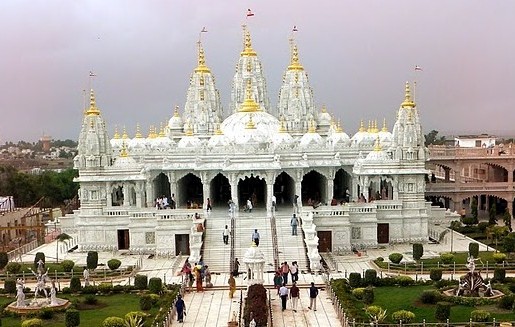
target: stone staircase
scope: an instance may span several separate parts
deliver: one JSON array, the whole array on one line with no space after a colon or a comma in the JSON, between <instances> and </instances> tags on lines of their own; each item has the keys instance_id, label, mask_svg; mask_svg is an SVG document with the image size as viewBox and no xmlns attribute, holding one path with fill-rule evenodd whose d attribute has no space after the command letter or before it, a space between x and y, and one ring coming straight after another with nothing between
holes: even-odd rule
<instances>
[{"instance_id":1,"label":"stone staircase","mask_svg":"<svg viewBox=\"0 0 515 327\"><path fill-rule=\"evenodd\" d=\"M212 213L206 220L205 238L204 239L202 257L204 264L208 265L211 272L214 273L228 273L230 270L230 255L231 245L230 241L228 246L223 243L223 231L226 225L230 226L230 216L226 213L216 212L218 213Z\"/></svg>"},{"instance_id":2,"label":"stone staircase","mask_svg":"<svg viewBox=\"0 0 515 327\"><path fill-rule=\"evenodd\" d=\"M297 229L297 236L292 236L291 232L292 232L290 224L291 220L291 214L281 214L276 213L276 223L277 237L279 252L279 263L287 261L289 265L293 261L297 261L300 271L307 271L309 268L309 263L307 259L301 227L300 224Z\"/></svg>"}]
</instances>

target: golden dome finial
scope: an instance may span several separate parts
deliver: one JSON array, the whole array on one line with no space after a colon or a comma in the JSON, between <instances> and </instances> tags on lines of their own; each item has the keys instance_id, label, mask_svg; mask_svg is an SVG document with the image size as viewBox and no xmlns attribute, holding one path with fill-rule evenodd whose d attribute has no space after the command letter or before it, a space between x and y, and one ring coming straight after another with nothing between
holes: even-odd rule
<instances>
[{"instance_id":1,"label":"golden dome finial","mask_svg":"<svg viewBox=\"0 0 515 327\"><path fill-rule=\"evenodd\" d=\"M370 133L372 132L372 124L371 120L368 120L368 123L367 132Z\"/></svg>"},{"instance_id":2,"label":"golden dome finial","mask_svg":"<svg viewBox=\"0 0 515 327\"><path fill-rule=\"evenodd\" d=\"M100 112L96 105L95 94L94 96L94 91L92 88L90 91L90 106L86 113L87 116L96 116L100 115Z\"/></svg>"},{"instance_id":3,"label":"golden dome finial","mask_svg":"<svg viewBox=\"0 0 515 327\"><path fill-rule=\"evenodd\" d=\"M365 128L363 119L361 119L360 124L359 130L357 131L361 132L365 132L366 130Z\"/></svg>"},{"instance_id":4,"label":"golden dome finial","mask_svg":"<svg viewBox=\"0 0 515 327\"><path fill-rule=\"evenodd\" d=\"M338 120L337 125L337 132L339 133L343 133L343 128L342 128L340 120Z\"/></svg>"},{"instance_id":5,"label":"golden dome finial","mask_svg":"<svg viewBox=\"0 0 515 327\"><path fill-rule=\"evenodd\" d=\"M174 109L174 113L173 116L175 117L179 117L179 107L177 104Z\"/></svg>"},{"instance_id":6,"label":"golden dome finial","mask_svg":"<svg viewBox=\"0 0 515 327\"><path fill-rule=\"evenodd\" d=\"M383 132L388 132L387 126L386 123L386 118L384 118L383 121L383 126L381 130Z\"/></svg>"},{"instance_id":7,"label":"golden dome finial","mask_svg":"<svg viewBox=\"0 0 515 327\"><path fill-rule=\"evenodd\" d=\"M302 65L300 64L298 54L298 49L296 44L292 44L291 51L291 56L290 65L288 66L288 70L303 71L304 69ZM293 40L290 41L293 43Z\"/></svg>"},{"instance_id":8,"label":"golden dome finial","mask_svg":"<svg viewBox=\"0 0 515 327\"><path fill-rule=\"evenodd\" d=\"M411 96L410 87L409 82L406 82L405 87L405 100L402 102L401 107L404 108L413 108L415 107L415 103L412 101Z\"/></svg>"},{"instance_id":9,"label":"golden dome finial","mask_svg":"<svg viewBox=\"0 0 515 327\"><path fill-rule=\"evenodd\" d=\"M186 131L186 136L193 136L193 127L191 123L188 123Z\"/></svg>"},{"instance_id":10,"label":"golden dome finial","mask_svg":"<svg viewBox=\"0 0 515 327\"><path fill-rule=\"evenodd\" d=\"M256 129L255 123L253 121L253 115L252 112L249 116L249 119L246 125L246 129Z\"/></svg>"},{"instance_id":11,"label":"golden dome finial","mask_svg":"<svg viewBox=\"0 0 515 327\"><path fill-rule=\"evenodd\" d=\"M125 141L122 143L122 147L120 151L120 157L128 157L128 153L127 148Z\"/></svg>"},{"instance_id":12,"label":"golden dome finial","mask_svg":"<svg viewBox=\"0 0 515 327\"><path fill-rule=\"evenodd\" d=\"M257 55L255 51L253 50L252 46L250 33L247 28L246 25L243 25L244 37L244 49L241 53L241 56L255 56Z\"/></svg>"},{"instance_id":13,"label":"golden dome finial","mask_svg":"<svg viewBox=\"0 0 515 327\"><path fill-rule=\"evenodd\" d=\"M284 116L281 116L280 122L279 133L286 133L287 131L285 124L285 120Z\"/></svg>"},{"instance_id":14,"label":"golden dome finial","mask_svg":"<svg viewBox=\"0 0 515 327\"><path fill-rule=\"evenodd\" d=\"M316 127L314 119L311 119L309 125L308 133L316 133Z\"/></svg>"},{"instance_id":15,"label":"golden dome finial","mask_svg":"<svg viewBox=\"0 0 515 327\"><path fill-rule=\"evenodd\" d=\"M135 138L141 138L143 137L140 130L140 125L138 122L136 126L136 131Z\"/></svg>"},{"instance_id":16,"label":"golden dome finial","mask_svg":"<svg viewBox=\"0 0 515 327\"><path fill-rule=\"evenodd\" d=\"M122 139L128 139L128 135L126 131L126 127L124 125L123 130Z\"/></svg>"},{"instance_id":17,"label":"golden dome finial","mask_svg":"<svg viewBox=\"0 0 515 327\"><path fill-rule=\"evenodd\" d=\"M164 137L166 136L164 126L162 122L161 121L160 126L159 137Z\"/></svg>"},{"instance_id":18,"label":"golden dome finial","mask_svg":"<svg viewBox=\"0 0 515 327\"><path fill-rule=\"evenodd\" d=\"M210 73L210 69L206 66L205 61L205 57L204 50L200 41L198 41L198 65L195 69L194 72L199 73Z\"/></svg>"},{"instance_id":19,"label":"golden dome finial","mask_svg":"<svg viewBox=\"0 0 515 327\"><path fill-rule=\"evenodd\" d=\"M378 119L374 120L373 125L373 133L377 133L379 132L377 120Z\"/></svg>"},{"instance_id":20,"label":"golden dome finial","mask_svg":"<svg viewBox=\"0 0 515 327\"><path fill-rule=\"evenodd\" d=\"M115 124L115 130L113 138L115 139L119 139L120 137L120 135L119 135L117 126Z\"/></svg>"},{"instance_id":21,"label":"golden dome finial","mask_svg":"<svg viewBox=\"0 0 515 327\"><path fill-rule=\"evenodd\" d=\"M327 111L327 109L325 105L326 104L322 105L321 111L322 113L326 113Z\"/></svg>"},{"instance_id":22,"label":"golden dome finial","mask_svg":"<svg viewBox=\"0 0 515 327\"><path fill-rule=\"evenodd\" d=\"M216 125L215 133L213 134L218 135L223 135L223 132L220 127L220 123L218 122Z\"/></svg>"},{"instance_id":23,"label":"golden dome finial","mask_svg":"<svg viewBox=\"0 0 515 327\"><path fill-rule=\"evenodd\" d=\"M256 103L252 96L252 83L251 78L247 79L245 95L245 99L241 106L239 110L239 112L253 112L260 111L260 108L258 103Z\"/></svg>"},{"instance_id":24,"label":"golden dome finial","mask_svg":"<svg viewBox=\"0 0 515 327\"><path fill-rule=\"evenodd\" d=\"M153 139L157 137L157 134L156 134L154 125L151 125L149 131L149 133L148 138Z\"/></svg>"},{"instance_id":25,"label":"golden dome finial","mask_svg":"<svg viewBox=\"0 0 515 327\"><path fill-rule=\"evenodd\" d=\"M375 141L374 150L375 151L377 152L382 151L382 146L381 148L379 136L377 136Z\"/></svg>"}]
</instances>

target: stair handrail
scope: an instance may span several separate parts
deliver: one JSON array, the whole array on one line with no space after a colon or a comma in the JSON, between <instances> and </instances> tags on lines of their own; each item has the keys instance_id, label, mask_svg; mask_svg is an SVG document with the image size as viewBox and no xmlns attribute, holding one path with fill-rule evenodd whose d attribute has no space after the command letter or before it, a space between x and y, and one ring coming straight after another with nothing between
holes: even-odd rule
<instances>
[{"instance_id":1,"label":"stair handrail","mask_svg":"<svg viewBox=\"0 0 515 327\"><path fill-rule=\"evenodd\" d=\"M270 219L272 238L273 253L274 265L274 269L276 272L279 268L279 254L277 236L275 213L272 209L272 211Z\"/></svg>"}]
</instances>

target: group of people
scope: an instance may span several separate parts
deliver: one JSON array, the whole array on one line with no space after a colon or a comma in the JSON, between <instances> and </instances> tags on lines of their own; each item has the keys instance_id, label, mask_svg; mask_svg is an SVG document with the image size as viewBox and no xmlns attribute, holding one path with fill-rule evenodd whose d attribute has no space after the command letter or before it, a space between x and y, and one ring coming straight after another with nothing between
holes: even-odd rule
<instances>
[{"instance_id":1,"label":"group of people","mask_svg":"<svg viewBox=\"0 0 515 327\"><path fill-rule=\"evenodd\" d=\"M200 262L192 267L190 263L186 261L182 269L182 273L184 282L188 284L188 292L192 289L194 281L196 285L196 292L203 292L204 288L203 283L205 280L205 287L209 288L213 286L211 280L211 273L208 266Z\"/></svg>"},{"instance_id":2,"label":"group of people","mask_svg":"<svg viewBox=\"0 0 515 327\"><path fill-rule=\"evenodd\" d=\"M166 195L159 197L155 200L155 205L156 209L160 210L161 209L176 209L176 203L175 194L172 194L171 197L170 202Z\"/></svg>"},{"instance_id":3,"label":"group of people","mask_svg":"<svg viewBox=\"0 0 515 327\"><path fill-rule=\"evenodd\" d=\"M289 298L292 303L292 311L297 312L298 303L300 298L300 290L297 285L294 281L290 289L287 288L286 283L283 283L278 290L278 294L281 299L281 305L282 311L285 311L287 307L287 302ZM311 282L311 286L309 287L308 291L310 302L308 309L316 311L316 299L319 293L318 288L314 284L314 282Z\"/></svg>"}]
</instances>

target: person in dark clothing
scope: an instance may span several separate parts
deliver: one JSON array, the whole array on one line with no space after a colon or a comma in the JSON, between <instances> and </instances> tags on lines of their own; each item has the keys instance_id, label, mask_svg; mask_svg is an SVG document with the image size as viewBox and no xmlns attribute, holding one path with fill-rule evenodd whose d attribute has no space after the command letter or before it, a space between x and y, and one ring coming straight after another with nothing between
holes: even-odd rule
<instances>
[{"instance_id":1,"label":"person in dark clothing","mask_svg":"<svg viewBox=\"0 0 515 327\"><path fill-rule=\"evenodd\" d=\"M182 295L178 295L177 301L176 301L175 305L177 313L178 322L182 323L186 312L185 313L186 308L185 303L181 296Z\"/></svg>"},{"instance_id":2,"label":"person in dark clothing","mask_svg":"<svg viewBox=\"0 0 515 327\"><path fill-rule=\"evenodd\" d=\"M314 311L318 311L316 309L316 299L318 295L319 292L317 287L315 287L314 282L311 282L311 286L309 289L310 303L310 307L309 305L308 309L312 309L312 307Z\"/></svg>"}]
</instances>

